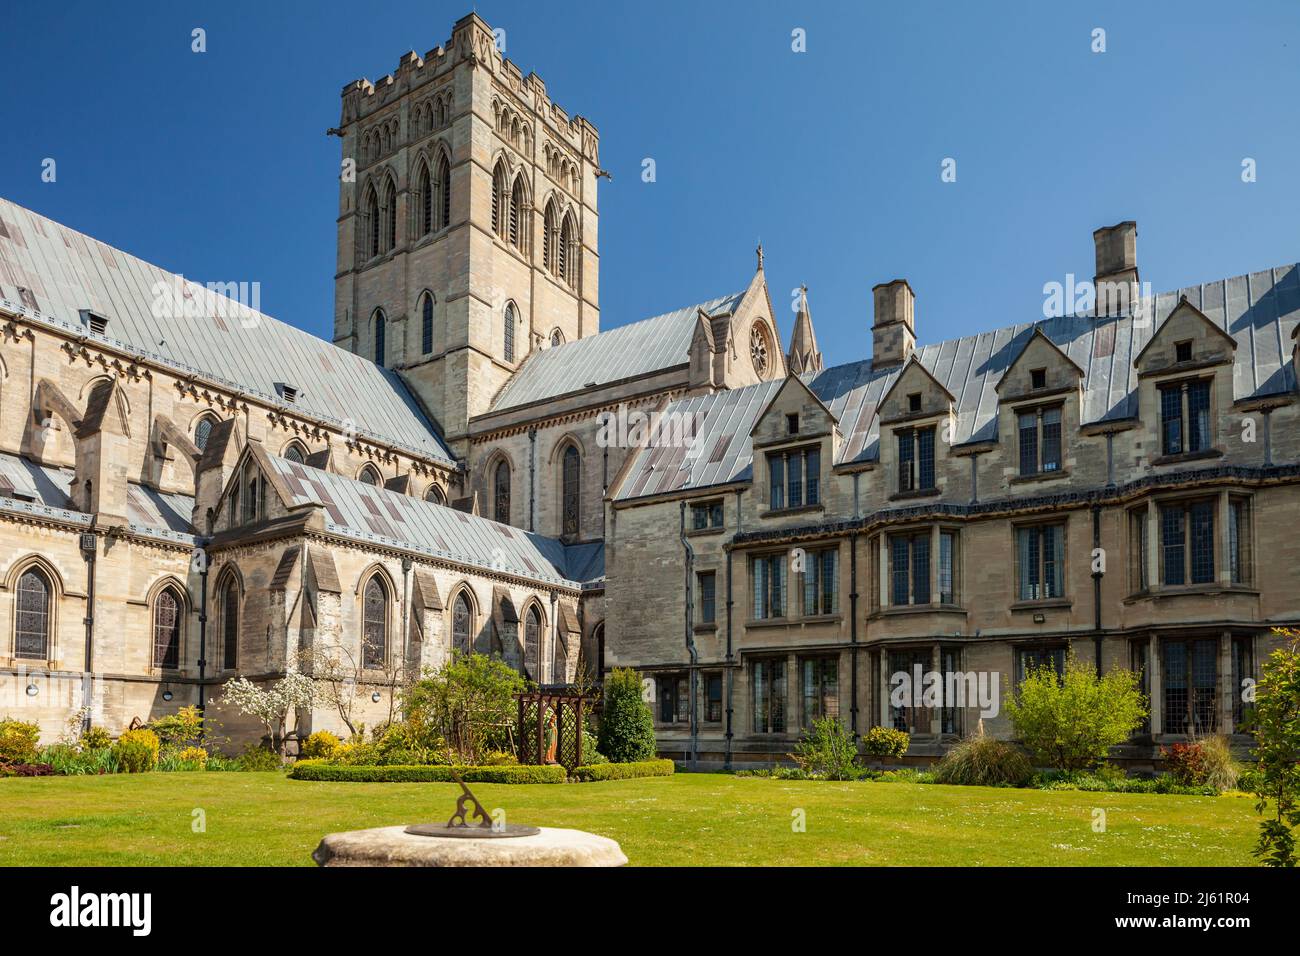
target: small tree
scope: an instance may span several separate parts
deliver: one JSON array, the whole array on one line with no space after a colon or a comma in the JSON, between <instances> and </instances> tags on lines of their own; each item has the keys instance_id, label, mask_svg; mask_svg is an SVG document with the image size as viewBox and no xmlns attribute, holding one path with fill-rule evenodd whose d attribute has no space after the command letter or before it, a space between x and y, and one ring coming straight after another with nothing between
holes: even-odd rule
<instances>
[{"instance_id":1,"label":"small tree","mask_svg":"<svg viewBox=\"0 0 1300 956\"><path fill-rule=\"evenodd\" d=\"M517 716L516 694L524 691L527 685L522 676L498 658L477 654L457 654L440 670L432 672L410 686L403 694L403 705L409 722L420 734L426 747L445 742L455 762L477 764L487 750L500 748L508 739L512 722Z\"/></svg>"},{"instance_id":2,"label":"small tree","mask_svg":"<svg viewBox=\"0 0 1300 956\"><path fill-rule=\"evenodd\" d=\"M1277 867L1294 867L1296 863L1294 827L1300 826L1300 665L1300 631L1292 629L1275 629L1274 633L1286 639L1286 645L1274 651L1262 666L1262 677L1256 689L1255 724L1257 771L1253 776L1252 790L1258 798L1255 810L1264 815L1272 804L1272 815L1261 822L1259 838L1253 853L1267 865Z\"/></svg>"},{"instance_id":3,"label":"small tree","mask_svg":"<svg viewBox=\"0 0 1300 956\"><path fill-rule=\"evenodd\" d=\"M261 722L271 740L273 748L283 757L287 719L290 711L312 706L315 695L315 685L312 679L291 669L284 677L269 687L263 688L242 677L231 680L224 685L222 697L214 702L234 709Z\"/></svg>"},{"instance_id":4,"label":"small tree","mask_svg":"<svg viewBox=\"0 0 1300 956\"><path fill-rule=\"evenodd\" d=\"M837 717L823 717L815 720L790 756L806 774L832 780L855 780L862 773L857 766L858 749L854 734L843 726Z\"/></svg>"},{"instance_id":5,"label":"small tree","mask_svg":"<svg viewBox=\"0 0 1300 956\"><path fill-rule=\"evenodd\" d=\"M1100 677L1091 665L1079 661L1071 651L1067 656L1064 672L1059 675L1050 666L1030 667L1019 687L1009 697L1006 709L1017 736L1040 764L1067 770L1088 769L1104 762L1111 747L1124 741L1140 726L1147 713L1146 701L1140 690L1139 675L1129 670L1115 669Z\"/></svg>"},{"instance_id":6,"label":"small tree","mask_svg":"<svg viewBox=\"0 0 1300 956\"><path fill-rule=\"evenodd\" d=\"M612 762L619 763L654 759L657 749L652 712L642 698L641 678L634 669L613 669L604 685L604 699L599 738L599 751Z\"/></svg>"}]
</instances>

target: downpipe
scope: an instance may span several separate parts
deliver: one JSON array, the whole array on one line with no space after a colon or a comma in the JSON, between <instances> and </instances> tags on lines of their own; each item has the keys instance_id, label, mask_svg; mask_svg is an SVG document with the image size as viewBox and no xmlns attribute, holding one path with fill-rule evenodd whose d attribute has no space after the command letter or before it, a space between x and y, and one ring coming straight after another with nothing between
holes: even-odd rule
<instances>
[{"instance_id":1,"label":"downpipe","mask_svg":"<svg viewBox=\"0 0 1300 956\"><path fill-rule=\"evenodd\" d=\"M686 501L681 501L680 506L680 538L685 554L685 598L684 635L690 663L688 682L690 702L689 709L689 717L691 748L691 764L693 768L698 765L698 719L697 712L698 654L693 635L693 590L692 586L694 553L686 534Z\"/></svg>"}]
</instances>

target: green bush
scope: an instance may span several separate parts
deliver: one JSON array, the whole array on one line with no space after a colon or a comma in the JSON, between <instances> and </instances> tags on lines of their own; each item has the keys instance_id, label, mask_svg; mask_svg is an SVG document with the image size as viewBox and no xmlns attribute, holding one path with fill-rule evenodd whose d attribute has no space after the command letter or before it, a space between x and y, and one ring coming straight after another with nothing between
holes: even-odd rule
<instances>
[{"instance_id":1,"label":"green bush","mask_svg":"<svg viewBox=\"0 0 1300 956\"><path fill-rule=\"evenodd\" d=\"M599 742L597 736L584 728L583 732L582 755L583 764L587 766L608 763L608 759L599 750Z\"/></svg>"},{"instance_id":2,"label":"green bush","mask_svg":"<svg viewBox=\"0 0 1300 956\"><path fill-rule=\"evenodd\" d=\"M106 728L91 726L81 734L79 742L82 751L93 751L106 750L112 746L112 738Z\"/></svg>"},{"instance_id":3,"label":"green bush","mask_svg":"<svg viewBox=\"0 0 1300 956\"><path fill-rule=\"evenodd\" d=\"M518 765L519 762L514 753L502 750L490 751L483 755L482 765L487 766L507 766Z\"/></svg>"},{"instance_id":4,"label":"green bush","mask_svg":"<svg viewBox=\"0 0 1300 956\"><path fill-rule=\"evenodd\" d=\"M1177 795L1216 796L1218 791L1208 785L1185 785L1180 783L1170 774L1163 774L1157 777L1144 779L1127 777L1122 774L1054 770L1035 774L1029 785L1039 790Z\"/></svg>"},{"instance_id":5,"label":"green bush","mask_svg":"<svg viewBox=\"0 0 1300 956\"><path fill-rule=\"evenodd\" d=\"M1229 742L1226 736L1219 735L1185 743L1175 744L1169 748L1160 748L1170 774L1180 785L1193 787L1208 786L1219 792L1234 789L1237 785L1240 772L1236 762L1231 755Z\"/></svg>"},{"instance_id":6,"label":"green bush","mask_svg":"<svg viewBox=\"0 0 1300 956\"><path fill-rule=\"evenodd\" d=\"M279 753L251 743L246 747L237 760L238 770L246 772L274 771L283 769L283 761Z\"/></svg>"},{"instance_id":7,"label":"green bush","mask_svg":"<svg viewBox=\"0 0 1300 956\"><path fill-rule=\"evenodd\" d=\"M672 776L675 772L675 766L672 760L664 759L656 759L644 761L617 763L608 762L592 765L587 765L575 768L570 776L574 781L587 782L661 776Z\"/></svg>"},{"instance_id":8,"label":"green bush","mask_svg":"<svg viewBox=\"0 0 1300 956\"><path fill-rule=\"evenodd\" d=\"M158 736L149 729L127 730L119 738L111 750L120 773L139 773L153 771L157 766L159 757L160 743Z\"/></svg>"},{"instance_id":9,"label":"green bush","mask_svg":"<svg viewBox=\"0 0 1300 956\"><path fill-rule=\"evenodd\" d=\"M814 720L812 728L806 733L791 755L804 775L833 780L850 780L862 775L857 763L857 748L853 733L845 728L836 717L827 717Z\"/></svg>"},{"instance_id":10,"label":"green bush","mask_svg":"<svg viewBox=\"0 0 1300 956\"><path fill-rule=\"evenodd\" d=\"M1033 776L1033 768L1026 756L1014 745L980 733L965 739L953 746L936 765L933 770L935 782L942 784L995 787L1000 786L1024 787Z\"/></svg>"},{"instance_id":11,"label":"green bush","mask_svg":"<svg viewBox=\"0 0 1300 956\"><path fill-rule=\"evenodd\" d=\"M450 767L443 765L411 766L341 766L328 764L313 760L297 762L289 772L291 779L322 782L385 782L404 783L427 782L449 782L453 780ZM465 782L516 784L557 784L566 782L567 777L563 766L514 765L510 766L490 766L456 767L457 772Z\"/></svg>"},{"instance_id":12,"label":"green bush","mask_svg":"<svg viewBox=\"0 0 1300 956\"><path fill-rule=\"evenodd\" d=\"M615 668L605 682L603 707L598 744L598 751L613 763L627 763L651 760L658 756L652 712L642 698L642 683L638 672L628 668Z\"/></svg>"},{"instance_id":13,"label":"green bush","mask_svg":"<svg viewBox=\"0 0 1300 956\"><path fill-rule=\"evenodd\" d=\"M886 783L899 783L932 784L937 782L933 771L921 770L911 767L904 767L895 769L883 771L870 778L877 782Z\"/></svg>"},{"instance_id":14,"label":"green bush","mask_svg":"<svg viewBox=\"0 0 1300 956\"><path fill-rule=\"evenodd\" d=\"M156 734L163 745L172 746L179 749L199 740L203 729L203 718L197 706L188 705L180 708L177 713L156 718L148 724L148 728Z\"/></svg>"},{"instance_id":15,"label":"green bush","mask_svg":"<svg viewBox=\"0 0 1300 956\"><path fill-rule=\"evenodd\" d=\"M40 733L39 724L32 722L24 722L7 718L0 721L0 763L19 764L31 764L35 761Z\"/></svg>"},{"instance_id":16,"label":"green bush","mask_svg":"<svg viewBox=\"0 0 1300 956\"><path fill-rule=\"evenodd\" d=\"M896 758L902 757L906 753L910 743L910 737L907 732L893 728L874 726L867 731L862 737L863 752L868 756L879 758L889 757Z\"/></svg>"},{"instance_id":17,"label":"green bush","mask_svg":"<svg viewBox=\"0 0 1300 956\"><path fill-rule=\"evenodd\" d=\"M1028 749L1038 764L1066 770L1084 770L1104 762L1111 747L1125 741L1142 723L1147 714L1146 701L1140 690L1139 675L1130 670L1115 669L1101 677L1090 664L1080 662L1071 651L1066 659L1064 673L1058 676L1051 666L1031 667L1006 704L1006 710L1018 738Z\"/></svg>"},{"instance_id":18,"label":"green bush","mask_svg":"<svg viewBox=\"0 0 1300 956\"><path fill-rule=\"evenodd\" d=\"M312 733L302 744L299 755L301 759L318 759L331 757L338 749L341 742L337 736L329 731L322 730Z\"/></svg>"}]
</instances>

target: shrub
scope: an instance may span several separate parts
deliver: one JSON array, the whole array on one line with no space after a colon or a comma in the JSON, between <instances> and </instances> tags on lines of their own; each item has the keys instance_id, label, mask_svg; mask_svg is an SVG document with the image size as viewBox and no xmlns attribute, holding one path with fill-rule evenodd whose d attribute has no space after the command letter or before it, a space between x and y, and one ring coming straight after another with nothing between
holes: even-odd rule
<instances>
[{"instance_id":1,"label":"shrub","mask_svg":"<svg viewBox=\"0 0 1300 956\"><path fill-rule=\"evenodd\" d=\"M856 763L857 747L853 734L834 717L827 717L814 720L813 725L791 755L805 775L834 780L844 780L855 779L861 772Z\"/></svg>"},{"instance_id":2,"label":"shrub","mask_svg":"<svg viewBox=\"0 0 1300 956\"><path fill-rule=\"evenodd\" d=\"M1033 768L1024 754L1014 745L980 733L962 740L948 751L933 769L935 783L977 786L1002 786L1021 787L1026 785L1033 775Z\"/></svg>"},{"instance_id":3,"label":"shrub","mask_svg":"<svg viewBox=\"0 0 1300 956\"><path fill-rule=\"evenodd\" d=\"M1254 719L1257 766L1252 780L1257 813L1264 815L1272 804L1272 816L1261 821L1259 837L1253 853L1267 865L1277 867L1294 867L1296 863L1294 828L1300 826L1300 738L1300 630L1275 629L1274 634L1286 640L1285 645L1273 652L1263 666L1261 679L1256 688Z\"/></svg>"},{"instance_id":4,"label":"shrub","mask_svg":"<svg viewBox=\"0 0 1300 956\"><path fill-rule=\"evenodd\" d=\"M300 751L300 759L319 759L331 757L338 749L341 743L338 737L329 731L321 730L313 733L303 742Z\"/></svg>"},{"instance_id":5,"label":"shrub","mask_svg":"<svg viewBox=\"0 0 1300 956\"><path fill-rule=\"evenodd\" d=\"M94 751L105 750L111 747L113 741L108 731L104 728L91 726L81 734L79 742L83 751Z\"/></svg>"},{"instance_id":6,"label":"shrub","mask_svg":"<svg viewBox=\"0 0 1300 956\"><path fill-rule=\"evenodd\" d=\"M251 772L272 771L283 769L283 761L281 756L278 752L256 745L249 744L240 755L237 762L239 771Z\"/></svg>"},{"instance_id":7,"label":"shrub","mask_svg":"<svg viewBox=\"0 0 1300 956\"><path fill-rule=\"evenodd\" d=\"M889 757L896 758L902 757L906 752L910 743L910 737L907 732L893 728L876 726L871 728L862 737L863 749L866 755L879 758Z\"/></svg>"},{"instance_id":8,"label":"shrub","mask_svg":"<svg viewBox=\"0 0 1300 956\"><path fill-rule=\"evenodd\" d=\"M1228 738L1222 734L1187 743L1179 743L1161 750L1170 774L1178 784L1185 786L1210 786L1216 793L1236 788L1240 771L1231 753Z\"/></svg>"},{"instance_id":9,"label":"shrub","mask_svg":"<svg viewBox=\"0 0 1300 956\"><path fill-rule=\"evenodd\" d=\"M508 751L500 750L495 751L490 751L484 754L482 762L483 766L501 766L518 765L518 760L515 754Z\"/></svg>"},{"instance_id":10,"label":"shrub","mask_svg":"<svg viewBox=\"0 0 1300 956\"><path fill-rule=\"evenodd\" d=\"M672 760L664 759L654 759L645 761L614 763L609 762L593 765L587 765L575 768L570 776L574 781L587 782L661 776L672 776L675 772L675 766ZM736 774L741 775L745 771L741 771Z\"/></svg>"},{"instance_id":11,"label":"shrub","mask_svg":"<svg viewBox=\"0 0 1300 956\"><path fill-rule=\"evenodd\" d=\"M162 716L150 722L148 728L156 734L163 745L182 747L201 738L203 727L203 718L197 706L189 705L180 708L176 714Z\"/></svg>"},{"instance_id":12,"label":"shrub","mask_svg":"<svg viewBox=\"0 0 1300 956\"><path fill-rule=\"evenodd\" d=\"M583 732L582 755L583 764L587 766L608 763L608 759L599 751L599 742L597 736L584 728Z\"/></svg>"},{"instance_id":13,"label":"shrub","mask_svg":"<svg viewBox=\"0 0 1300 956\"><path fill-rule=\"evenodd\" d=\"M444 765L412 766L342 766L307 760L296 763L288 773L292 779L323 782L392 782L397 783L452 782L451 767ZM566 782L567 776L562 766L515 765L486 767L482 766L456 767L457 772L465 782L516 784L558 784Z\"/></svg>"},{"instance_id":14,"label":"shrub","mask_svg":"<svg viewBox=\"0 0 1300 956\"><path fill-rule=\"evenodd\" d=\"M207 751L200 747L187 747L179 751L176 756L179 761L184 764L190 765L192 769L196 769L200 770L205 769L208 759L208 755Z\"/></svg>"},{"instance_id":15,"label":"shrub","mask_svg":"<svg viewBox=\"0 0 1300 956\"><path fill-rule=\"evenodd\" d=\"M139 773L153 771L158 763L160 744L159 738L153 731L146 729L124 731L111 749L119 771L126 773Z\"/></svg>"},{"instance_id":16,"label":"shrub","mask_svg":"<svg viewBox=\"0 0 1300 956\"><path fill-rule=\"evenodd\" d=\"M885 783L905 783L930 784L938 782L933 771L924 771L911 767L903 767L895 769L883 771L872 777L875 781Z\"/></svg>"},{"instance_id":17,"label":"shrub","mask_svg":"<svg viewBox=\"0 0 1300 956\"><path fill-rule=\"evenodd\" d=\"M1020 685L1010 696L1005 708L1018 736L1039 764L1062 769L1081 770L1103 763L1111 747L1124 741L1140 726L1147 713L1146 702L1139 688L1139 675L1133 671L1116 669L1100 677L1091 665L1079 661L1071 651L1066 660L1064 673L1058 676L1050 666L1030 667Z\"/></svg>"},{"instance_id":18,"label":"shrub","mask_svg":"<svg viewBox=\"0 0 1300 956\"><path fill-rule=\"evenodd\" d=\"M17 777L50 776L55 775L55 768L49 764L37 763L33 764L25 763L16 763L12 764L0 764L0 777L10 776Z\"/></svg>"},{"instance_id":19,"label":"shrub","mask_svg":"<svg viewBox=\"0 0 1300 956\"><path fill-rule=\"evenodd\" d=\"M0 721L0 763L21 764L30 764L35 761L40 733L39 724L32 722L25 722L7 718Z\"/></svg>"},{"instance_id":20,"label":"shrub","mask_svg":"<svg viewBox=\"0 0 1300 956\"><path fill-rule=\"evenodd\" d=\"M652 760L658 755L652 713L642 698L642 682L637 672L628 668L615 668L605 682L603 707L598 744L598 751L615 764Z\"/></svg>"},{"instance_id":21,"label":"shrub","mask_svg":"<svg viewBox=\"0 0 1300 956\"><path fill-rule=\"evenodd\" d=\"M486 751L504 749L509 745L510 731L518 717L515 695L526 689L526 682L517 672L498 658L480 654L456 654L447 665L413 684L402 696L411 740L406 747L416 744L434 753L447 749L466 764L478 764Z\"/></svg>"}]
</instances>

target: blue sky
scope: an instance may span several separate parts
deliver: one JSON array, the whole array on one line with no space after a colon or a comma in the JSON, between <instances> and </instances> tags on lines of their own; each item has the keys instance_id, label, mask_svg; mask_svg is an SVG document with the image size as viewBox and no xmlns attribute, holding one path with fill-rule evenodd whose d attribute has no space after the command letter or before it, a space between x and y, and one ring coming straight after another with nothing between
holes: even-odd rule
<instances>
[{"instance_id":1,"label":"blue sky","mask_svg":"<svg viewBox=\"0 0 1300 956\"><path fill-rule=\"evenodd\" d=\"M760 236L781 334L790 333L790 289L805 281L828 365L870 354L870 286L905 276L916 290L918 338L924 343L1042 316L1043 283L1093 275L1092 229L1136 218L1141 277L1158 291L1300 260L1300 4L1296 3L714 3L478 2L478 13L507 32L507 56L543 77L553 99L600 129L602 163L615 177L600 185L601 308L605 328L742 288L751 276ZM442 45L468 2L231 3L67 3L8 5L0 41L6 71L0 177L4 197L199 281L260 281L263 310L328 338L332 317L338 141L323 134L339 120L339 90L351 79L393 71L402 52ZM191 53L190 30L207 30L208 53ZM957 181L940 182L943 159L957 160ZM45 157L57 160L57 182L40 181ZM1106 30L1106 53L1091 52L1092 30ZM1257 182L1241 182L1244 158L1256 160ZM795 28L806 30L806 53L790 49ZM657 182L641 181L645 157L656 162Z\"/></svg>"}]
</instances>

